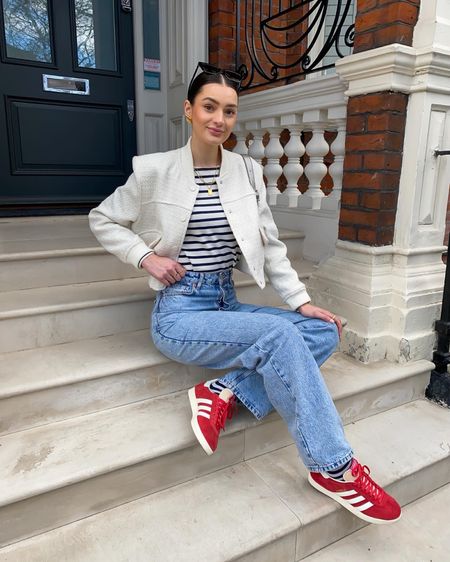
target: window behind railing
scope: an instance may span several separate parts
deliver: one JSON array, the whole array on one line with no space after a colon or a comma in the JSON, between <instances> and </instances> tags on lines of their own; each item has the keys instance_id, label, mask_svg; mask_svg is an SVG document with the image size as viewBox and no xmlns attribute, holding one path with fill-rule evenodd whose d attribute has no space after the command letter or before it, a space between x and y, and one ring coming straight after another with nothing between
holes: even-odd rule
<instances>
[{"instance_id":1,"label":"window behind railing","mask_svg":"<svg viewBox=\"0 0 450 562\"><path fill-rule=\"evenodd\" d=\"M303 79L307 75L314 73L326 73L333 72L335 61L339 58L351 54L353 45L356 0L236 0L236 67L244 73L243 90L250 90L254 88L278 82L285 84Z\"/></svg>"},{"instance_id":2,"label":"window behind railing","mask_svg":"<svg viewBox=\"0 0 450 562\"><path fill-rule=\"evenodd\" d=\"M334 65L337 59L351 54L353 45L353 35L354 23L356 15L356 0L351 0L348 12L344 19L342 28L344 33L339 34L337 41L337 45L332 44L330 49L324 57L322 62L323 66L327 67L334 72ZM324 29L324 36L328 38L332 32L333 34L333 23L340 7L339 4L339 0L329 0L329 12L326 17ZM350 28L351 38L345 39L345 34Z\"/></svg>"}]
</instances>

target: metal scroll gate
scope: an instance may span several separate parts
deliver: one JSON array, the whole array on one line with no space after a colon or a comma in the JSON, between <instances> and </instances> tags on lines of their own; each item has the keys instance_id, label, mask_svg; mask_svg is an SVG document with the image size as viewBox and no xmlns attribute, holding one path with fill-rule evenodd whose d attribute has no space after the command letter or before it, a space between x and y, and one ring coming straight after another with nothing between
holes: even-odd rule
<instances>
[{"instance_id":1,"label":"metal scroll gate","mask_svg":"<svg viewBox=\"0 0 450 562\"><path fill-rule=\"evenodd\" d=\"M235 66L244 76L242 90L248 90L263 85L283 80L289 82L308 74L333 68L336 59L351 54L354 40L354 23L356 8L356 0L303 0L299 2L282 0L236 0L236 53Z\"/></svg>"}]
</instances>

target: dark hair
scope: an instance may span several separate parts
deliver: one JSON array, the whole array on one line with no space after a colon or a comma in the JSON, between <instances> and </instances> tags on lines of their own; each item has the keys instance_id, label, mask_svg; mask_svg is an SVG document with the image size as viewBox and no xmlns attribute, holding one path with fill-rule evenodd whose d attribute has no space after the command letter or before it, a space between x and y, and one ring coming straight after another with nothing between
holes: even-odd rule
<instances>
[{"instance_id":1,"label":"dark hair","mask_svg":"<svg viewBox=\"0 0 450 562\"><path fill-rule=\"evenodd\" d=\"M204 85L212 83L223 84L232 88L239 94L239 84L235 80L231 80L225 75L221 73L217 73L213 74L204 72L197 75L190 85L189 90L188 88L187 98L192 105L196 97Z\"/></svg>"}]
</instances>

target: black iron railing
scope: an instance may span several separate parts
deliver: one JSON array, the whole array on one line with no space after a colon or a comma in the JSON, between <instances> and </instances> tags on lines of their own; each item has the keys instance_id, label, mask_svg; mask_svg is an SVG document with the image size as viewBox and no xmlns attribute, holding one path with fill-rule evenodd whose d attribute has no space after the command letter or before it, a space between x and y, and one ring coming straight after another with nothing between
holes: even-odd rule
<instances>
[{"instance_id":1,"label":"black iron railing","mask_svg":"<svg viewBox=\"0 0 450 562\"><path fill-rule=\"evenodd\" d=\"M450 236L447 254L447 260L441 314L440 320L436 321L435 325L435 329L437 333L437 348L433 355L433 361L435 365L435 369L431 372L430 382L426 390L426 397L445 406L450 407L450 375L448 372L448 366L450 363L449 345L450 339L450 243Z\"/></svg>"},{"instance_id":2,"label":"black iron railing","mask_svg":"<svg viewBox=\"0 0 450 562\"><path fill-rule=\"evenodd\" d=\"M244 77L242 89L247 90L269 83L286 80L333 67L335 59L350 54L353 46L354 34L354 11L356 7L356 0L303 0L299 1L245 0L236 0L236 25L237 33L236 66L242 73ZM243 30L245 49L240 48Z\"/></svg>"},{"instance_id":3,"label":"black iron railing","mask_svg":"<svg viewBox=\"0 0 450 562\"><path fill-rule=\"evenodd\" d=\"M448 371L448 366L450 362L449 344L450 344L450 243L450 237L449 235L447 254L446 268L444 284L441 314L440 320L435 323L435 329L437 333L437 348L433 355L433 361L435 365L435 369L431 372L430 382L426 390L426 397L445 406L450 407L450 375ZM433 152L435 157L446 156L450 156L450 150L441 150L437 149Z\"/></svg>"}]
</instances>

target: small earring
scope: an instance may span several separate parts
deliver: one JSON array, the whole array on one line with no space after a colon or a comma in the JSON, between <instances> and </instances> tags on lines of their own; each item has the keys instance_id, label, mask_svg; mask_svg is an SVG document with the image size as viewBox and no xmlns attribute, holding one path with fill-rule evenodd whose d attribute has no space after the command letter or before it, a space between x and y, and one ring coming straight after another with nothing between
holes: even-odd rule
<instances>
[{"instance_id":1,"label":"small earring","mask_svg":"<svg viewBox=\"0 0 450 562\"><path fill-rule=\"evenodd\" d=\"M186 115L185 114L186 121L190 124L192 124L192 119Z\"/></svg>"}]
</instances>

